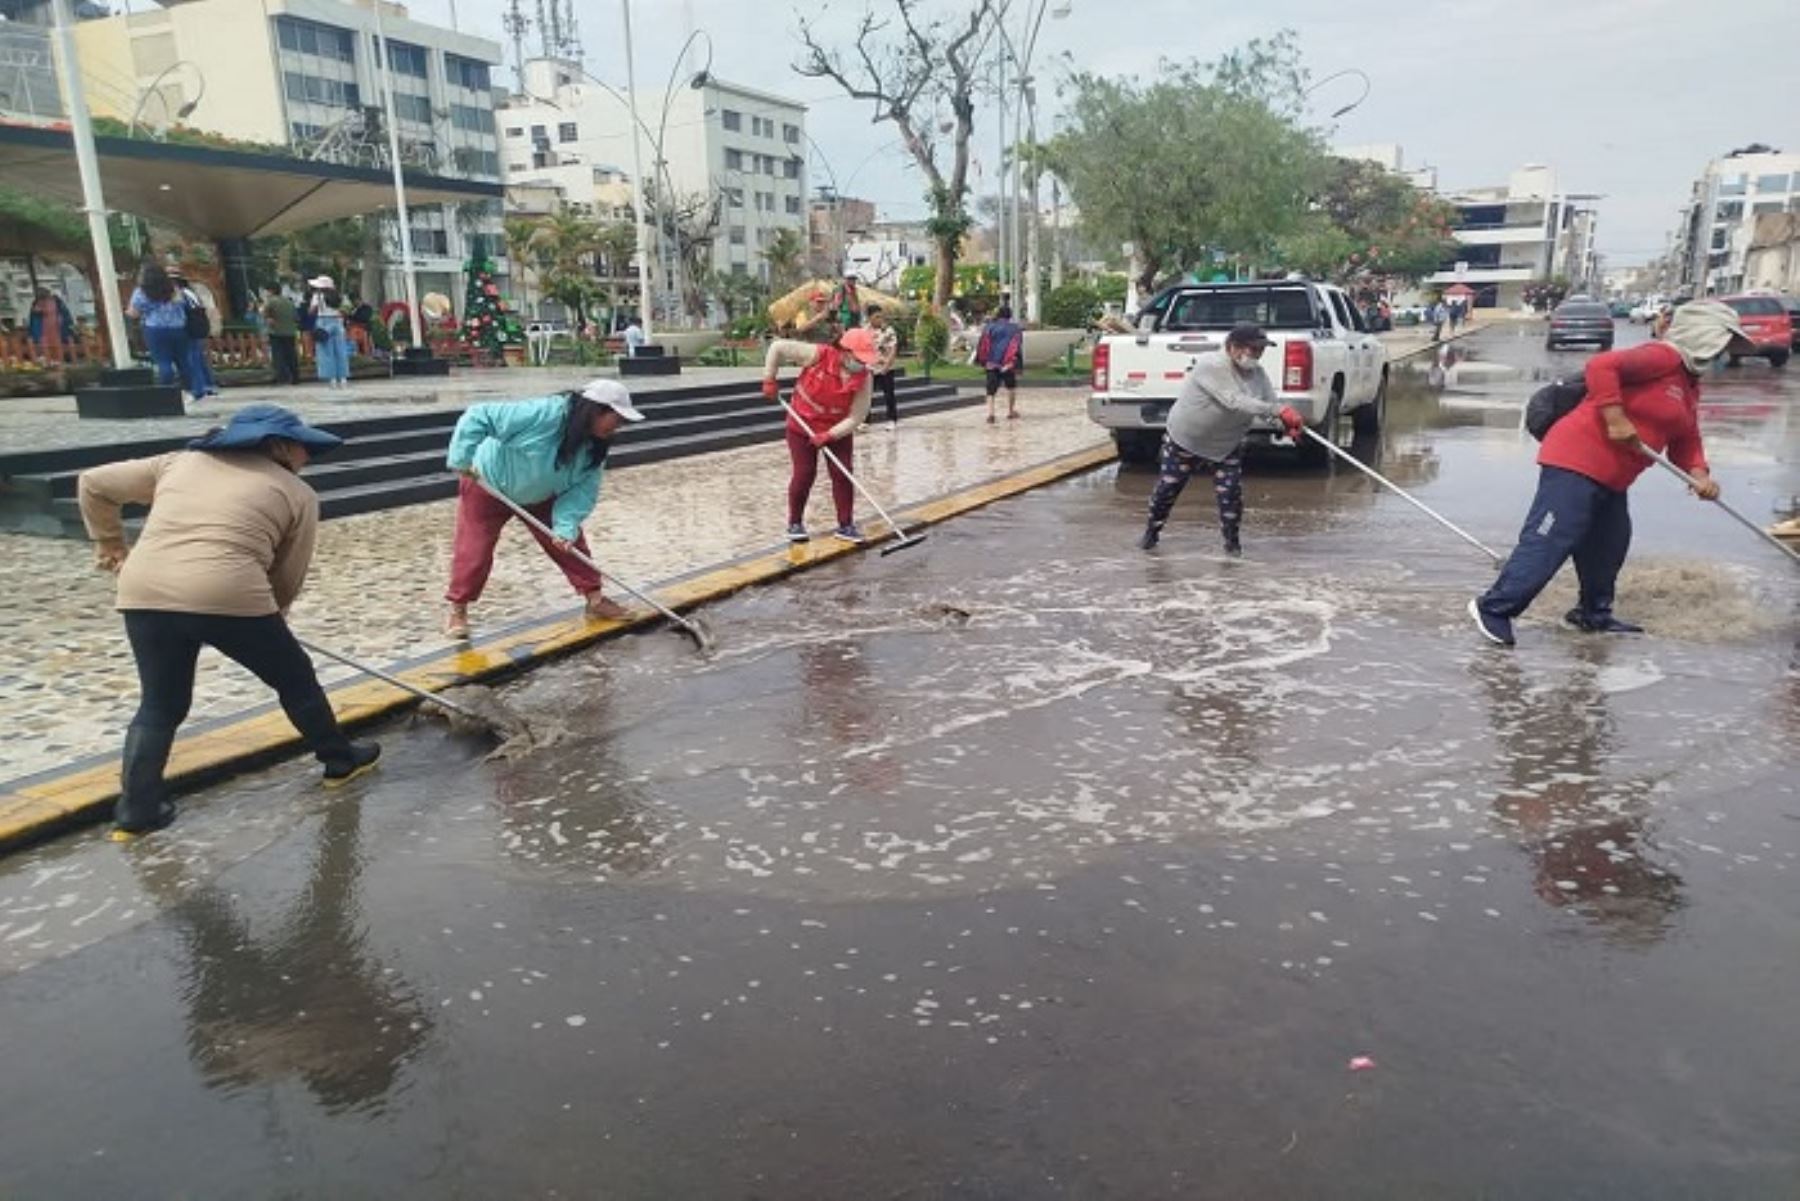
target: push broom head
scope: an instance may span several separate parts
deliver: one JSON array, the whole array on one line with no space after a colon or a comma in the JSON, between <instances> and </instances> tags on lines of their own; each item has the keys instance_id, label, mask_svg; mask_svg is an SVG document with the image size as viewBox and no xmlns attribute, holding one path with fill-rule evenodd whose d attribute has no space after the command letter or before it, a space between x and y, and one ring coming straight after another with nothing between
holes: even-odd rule
<instances>
[{"instance_id":1,"label":"push broom head","mask_svg":"<svg viewBox=\"0 0 1800 1201\"><path fill-rule=\"evenodd\" d=\"M926 535L921 533L913 533L899 536L881 548L880 553L883 557L906 550L921 543L926 539Z\"/></svg>"}]
</instances>

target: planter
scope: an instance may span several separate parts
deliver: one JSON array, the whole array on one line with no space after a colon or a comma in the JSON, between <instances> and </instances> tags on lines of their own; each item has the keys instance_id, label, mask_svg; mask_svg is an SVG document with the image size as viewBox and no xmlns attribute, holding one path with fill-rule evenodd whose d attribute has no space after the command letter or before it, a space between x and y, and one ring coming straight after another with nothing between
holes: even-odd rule
<instances>
[{"instance_id":1,"label":"planter","mask_svg":"<svg viewBox=\"0 0 1800 1201\"><path fill-rule=\"evenodd\" d=\"M664 354L685 359L695 358L721 341L725 335L721 330L709 330L680 331L661 329L654 334L653 341L663 347Z\"/></svg>"},{"instance_id":2,"label":"planter","mask_svg":"<svg viewBox=\"0 0 1800 1201\"><path fill-rule=\"evenodd\" d=\"M1067 350L1083 341L1085 331L1078 329L1031 329L1024 331L1022 353L1023 367L1046 366L1062 361Z\"/></svg>"},{"instance_id":3,"label":"planter","mask_svg":"<svg viewBox=\"0 0 1800 1201\"><path fill-rule=\"evenodd\" d=\"M525 366L526 349L523 345L515 344L505 344L502 349L503 358L507 367L513 368Z\"/></svg>"}]
</instances>

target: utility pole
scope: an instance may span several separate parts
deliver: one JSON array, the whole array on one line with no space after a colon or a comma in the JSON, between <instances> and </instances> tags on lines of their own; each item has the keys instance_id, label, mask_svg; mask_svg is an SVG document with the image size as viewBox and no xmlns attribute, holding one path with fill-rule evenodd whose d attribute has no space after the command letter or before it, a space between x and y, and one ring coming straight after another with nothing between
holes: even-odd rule
<instances>
[{"instance_id":1,"label":"utility pole","mask_svg":"<svg viewBox=\"0 0 1800 1201\"><path fill-rule=\"evenodd\" d=\"M83 202L95 261L98 289L112 361L116 370L127 370L132 364L99 174L93 131L73 35L73 18L70 0L53 0L55 21L55 45L67 94L72 136L83 194Z\"/></svg>"},{"instance_id":2,"label":"utility pole","mask_svg":"<svg viewBox=\"0 0 1800 1201\"><path fill-rule=\"evenodd\" d=\"M1007 200L1006 177L1007 160L1006 119L1006 62L1008 48L1004 33L1004 7L995 19L1002 25L1002 36L999 43L998 118L999 125L998 154L995 171L995 177L998 200L995 251L998 284L1000 291L1005 292L1007 284Z\"/></svg>"},{"instance_id":3,"label":"utility pole","mask_svg":"<svg viewBox=\"0 0 1800 1201\"><path fill-rule=\"evenodd\" d=\"M633 189L635 213L639 239L637 256L640 293L640 318L645 335L650 336L652 329L648 251L646 243L647 227L644 203L644 179L642 167L642 152L639 134L642 128L636 107L635 68L630 7L630 0L621 0L627 73L627 103L633 127L632 138L633 167L635 176Z\"/></svg>"},{"instance_id":4,"label":"utility pole","mask_svg":"<svg viewBox=\"0 0 1800 1201\"><path fill-rule=\"evenodd\" d=\"M1052 181L1051 277L1051 286L1053 290L1062 286L1064 281L1064 252L1062 234L1062 223L1060 209L1060 180L1053 174Z\"/></svg>"},{"instance_id":5,"label":"utility pole","mask_svg":"<svg viewBox=\"0 0 1800 1201\"><path fill-rule=\"evenodd\" d=\"M424 346L423 332L424 316L420 308L410 234L410 216L406 198L394 99L390 71L390 46L385 34L381 8L383 0L375 0L372 9L380 52L376 64L384 106L402 256L403 283L409 314L409 329L413 351L418 353Z\"/></svg>"}]
</instances>

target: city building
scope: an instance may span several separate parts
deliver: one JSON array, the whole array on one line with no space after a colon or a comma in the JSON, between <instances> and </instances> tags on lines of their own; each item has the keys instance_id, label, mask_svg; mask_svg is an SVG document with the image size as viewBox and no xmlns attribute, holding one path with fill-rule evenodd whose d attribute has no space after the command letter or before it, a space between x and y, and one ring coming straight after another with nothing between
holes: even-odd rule
<instances>
[{"instance_id":1,"label":"city building","mask_svg":"<svg viewBox=\"0 0 1800 1201\"><path fill-rule=\"evenodd\" d=\"M1746 289L1777 291L1792 296L1800 296L1800 212L1792 211L1783 213L1765 213L1757 217L1746 257L1744 285Z\"/></svg>"},{"instance_id":2,"label":"city building","mask_svg":"<svg viewBox=\"0 0 1800 1201\"><path fill-rule=\"evenodd\" d=\"M243 142L281 145L308 159L385 168L389 159L372 0L163 0L162 5L78 23L75 36L94 114L152 128L181 123ZM433 174L498 182L501 169L491 71L502 60L498 43L410 18L400 4L383 4L381 16L391 43L392 82L402 162ZM497 204L454 208L431 204L411 208L411 236L420 293L440 292L461 305L464 263L479 254L495 258L499 274L507 272ZM385 297L403 296L397 221L389 215L386 225L386 279L363 279L364 291L378 282Z\"/></svg>"},{"instance_id":3,"label":"city building","mask_svg":"<svg viewBox=\"0 0 1800 1201\"><path fill-rule=\"evenodd\" d=\"M1335 148L1330 152L1340 159L1371 162L1391 173L1403 177L1415 187L1425 191L1436 191L1438 183L1438 173L1436 167L1426 166L1411 169L1405 168L1403 148L1397 144L1372 144Z\"/></svg>"},{"instance_id":4,"label":"city building","mask_svg":"<svg viewBox=\"0 0 1800 1201\"><path fill-rule=\"evenodd\" d=\"M1523 305L1523 289L1530 283L1560 275L1568 279L1572 292L1599 286L1594 274L1598 265L1593 248L1597 216L1591 204L1598 196L1561 193L1553 171L1548 166L1529 164L1513 172L1505 185L1439 191L1441 198L1456 210L1452 231L1458 245L1454 258L1424 282L1438 287L1461 283L1475 290L1477 307L1517 308Z\"/></svg>"},{"instance_id":5,"label":"city building","mask_svg":"<svg viewBox=\"0 0 1800 1201\"><path fill-rule=\"evenodd\" d=\"M808 220L808 272L815 277L830 277L845 269L846 251L851 241L864 235L875 222L876 208L871 201L840 195L829 187L818 189L809 205Z\"/></svg>"},{"instance_id":6,"label":"city building","mask_svg":"<svg viewBox=\"0 0 1800 1201\"><path fill-rule=\"evenodd\" d=\"M707 260L711 271L769 276L763 255L779 230L791 230L805 246L810 238L805 150L805 107L798 102L730 83L704 72L666 94L640 91L636 97L640 126L634 127L623 95L566 59L539 57L522 64L523 93L509 98L499 112L506 180L554 178L553 170L633 163L633 138L647 178L644 191L654 210L657 196L672 195L677 207L702 210L711 244ZM665 295L681 252L670 245L674 233L656 240L657 215L651 212L652 253L663 275Z\"/></svg>"},{"instance_id":7,"label":"city building","mask_svg":"<svg viewBox=\"0 0 1800 1201\"><path fill-rule=\"evenodd\" d=\"M1747 262L1760 216L1800 212L1800 154L1785 153L1757 143L1710 161L1692 186L1675 239L1675 291L1691 296L1735 293L1747 285Z\"/></svg>"}]
</instances>

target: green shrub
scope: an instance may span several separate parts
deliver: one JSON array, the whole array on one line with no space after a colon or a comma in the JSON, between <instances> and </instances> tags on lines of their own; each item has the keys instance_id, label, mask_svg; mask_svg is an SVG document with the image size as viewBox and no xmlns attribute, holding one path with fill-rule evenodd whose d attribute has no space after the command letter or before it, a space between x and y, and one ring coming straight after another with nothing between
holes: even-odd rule
<instances>
[{"instance_id":1,"label":"green shrub","mask_svg":"<svg viewBox=\"0 0 1800 1201\"><path fill-rule=\"evenodd\" d=\"M949 345L949 329L947 323L936 314L926 313L918 317L915 324L915 335L920 355L928 372L934 363L944 361Z\"/></svg>"},{"instance_id":2,"label":"green shrub","mask_svg":"<svg viewBox=\"0 0 1800 1201\"><path fill-rule=\"evenodd\" d=\"M1050 291L1044 302L1043 322L1046 327L1057 329L1078 329L1085 328L1099 306L1099 300L1093 288L1082 282L1069 282Z\"/></svg>"}]
</instances>

